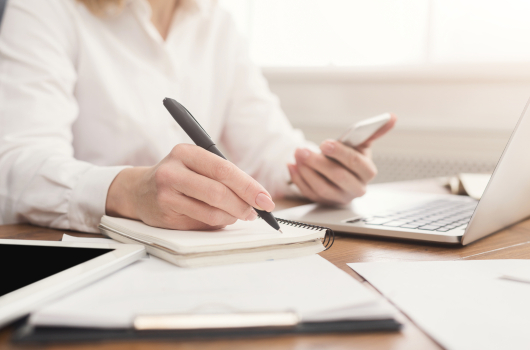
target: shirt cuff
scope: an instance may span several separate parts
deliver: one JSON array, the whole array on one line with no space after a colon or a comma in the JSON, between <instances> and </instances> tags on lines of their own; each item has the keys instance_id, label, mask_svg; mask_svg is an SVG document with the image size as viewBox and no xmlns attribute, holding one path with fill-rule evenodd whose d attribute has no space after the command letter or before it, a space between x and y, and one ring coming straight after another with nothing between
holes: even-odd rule
<instances>
[{"instance_id":1,"label":"shirt cuff","mask_svg":"<svg viewBox=\"0 0 530 350\"><path fill-rule=\"evenodd\" d=\"M105 213L106 201L108 190L111 184L119 172L129 166L120 166L106 167L92 166L89 170L82 174L73 190L69 208L68 216L70 224L70 229L77 231L99 233L97 227L102 217Z\"/></svg>"}]
</instances>

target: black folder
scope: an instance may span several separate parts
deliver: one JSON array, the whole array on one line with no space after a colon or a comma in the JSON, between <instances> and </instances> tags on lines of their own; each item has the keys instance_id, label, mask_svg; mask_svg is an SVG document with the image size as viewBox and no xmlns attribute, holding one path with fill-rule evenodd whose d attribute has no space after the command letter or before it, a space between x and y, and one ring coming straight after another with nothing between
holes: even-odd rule
<instances>
[{"instance_id":1,"label":"black folder","mask_svg":"<svg viewBox=\"0 0 530 350\"><path fill-rule=\"evenodd\" d=\"M194 339L199 340L204 339L252 337L267 337L291 334L351 333L366 332L399 331L402 325L393 319L382 319L376 320L337 321L331 322L300 323L293 327L285 328L268 327L239 329L177 330L150 330L120 329L75 328L53 327L35 327L25 322L15 330L11 341L21 344L71 343L128 340L189 340Z\"/></svg>"}]
</instances>

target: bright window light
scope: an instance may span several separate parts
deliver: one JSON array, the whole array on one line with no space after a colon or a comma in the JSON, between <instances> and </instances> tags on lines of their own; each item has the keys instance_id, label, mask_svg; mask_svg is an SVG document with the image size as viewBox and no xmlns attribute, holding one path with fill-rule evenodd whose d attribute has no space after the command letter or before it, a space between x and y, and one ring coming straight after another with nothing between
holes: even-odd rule
<instances>
[{"instance_id":1,"label":"bright window light","mask_svg":"<svg viewBox=\"0 0 530 350\"><path fill-rule=\"evenodd\" d=\"M430 59L433 63L456 62L499 62L530 61L530 1L524 0L437 0L433 2Z\"/></svg>"},{"instance_id":2,"label":"bright window light","mask_svg":"<svg viewBox=\"0 0 530 350\"><path fill-rule=\"evenodd\" d=\"M389 65L468 62L499 62L530 61L530 2L525 0L305 0L220 0L221 5L231 12L242 33L248 37L252 58L262 66L279 66L296 67Z\"/></svg>"}]
</instances>

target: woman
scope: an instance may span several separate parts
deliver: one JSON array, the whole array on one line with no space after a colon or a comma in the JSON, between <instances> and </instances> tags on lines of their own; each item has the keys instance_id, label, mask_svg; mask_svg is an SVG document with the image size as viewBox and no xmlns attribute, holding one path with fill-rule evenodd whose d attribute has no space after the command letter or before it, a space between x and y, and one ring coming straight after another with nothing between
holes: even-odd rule
<instances>
[{"instance_id":1,"label":"woman","mask_svg":"<svg viewBox=\"0 0 530 350\"><path fill-rule=\"evenodd\" d=\"M256 218L255 207L270 211L275 207L271 197L300 193L311 200L326 203L346 203L365 192L365 184L375 176L376 170L368 155L369 143L392 128L395 118L357 151L329 139L320 145L321 153L290 125L258 68L250 62L245 45L229 16L210 0L181 1L175 0L9 0L0 34L0 211L3 224L26 222L57 228L94 232L103 214L137 219L154 226L176 229L214 229L234 223L237 219L252 220ZM165 96L174 98L186 106L214 139L222 145L233 164L193 145L161 104Z\"/></svg>"}]
</instances>

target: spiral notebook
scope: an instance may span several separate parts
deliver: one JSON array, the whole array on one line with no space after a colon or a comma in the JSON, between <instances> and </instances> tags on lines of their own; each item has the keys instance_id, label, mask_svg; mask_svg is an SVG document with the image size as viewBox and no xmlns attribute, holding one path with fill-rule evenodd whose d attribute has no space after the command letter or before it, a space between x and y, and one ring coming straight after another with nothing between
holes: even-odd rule
<instances>
[{"instance_id":1,"label":"spiral notebook","mask_svg":"<svg viewBox=\"0 0 530 350\"><path fill-rule=\"evenodd\" d=\"M103 216L99 226L100 231L105 235L119 242L145 245L148 253L181 267L197 267L298 257L315 254L329 248L333 244L334 234L332 230L324 227L306 224L277 218L283 233L277 232L261 219L250 222L240 221L221 230L207 231L185 231L164 229L149 226L139 221L107 216Z\"/></svg>"}]
</instances>

